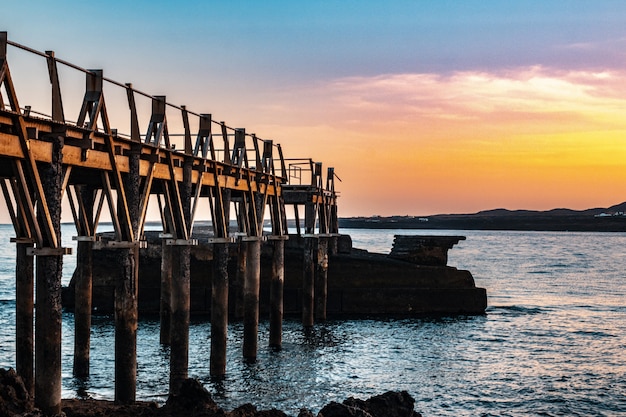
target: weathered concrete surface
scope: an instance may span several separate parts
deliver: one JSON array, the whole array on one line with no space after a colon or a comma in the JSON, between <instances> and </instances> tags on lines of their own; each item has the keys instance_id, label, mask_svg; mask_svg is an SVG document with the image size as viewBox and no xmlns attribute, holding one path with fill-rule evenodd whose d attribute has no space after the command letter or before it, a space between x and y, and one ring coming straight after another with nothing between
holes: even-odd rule
<instances>
[{"instance_id":1,"label":"weathered concrete surface","mask_svg":"<svg viewBox=\"0 0 626 417\"><path fill-rule=\"evenodd\" d=\"M395 314L401 315L448 314L483 314L487 304L485 289L476 288L471 272L446 266L417 265L409 262L391 258L385 254L376 254L357 249L352 249L350 237L344 234L337 243L338 253L328 257L328 292L327 311L328 317ZM158 314L160 299L160 267L161 245L156 233L147 233L149 244L148 249L142 249L139 270L139 309L141 313ZM211 314L212 244L202 244L191 248L191 313ZM285 244L284 293L284 315L295 317L301 315L302 301L302 266L303 256L302 243L297 237L291 236ZM108 251L101 251L94 254L94 308L96 312L110 313L113 305L113 289L114 277L110 275L110 263ZM264 318L269 316L273 250L270 242L262 244L261 269L260 315ZM230 246L229 279L236 277L238 265L236 243ZM64 291L64 301L67 308L73 306L72 291ZM235 293L231 291L229 306L233 318Z\"/></svg>"}]
</instances>

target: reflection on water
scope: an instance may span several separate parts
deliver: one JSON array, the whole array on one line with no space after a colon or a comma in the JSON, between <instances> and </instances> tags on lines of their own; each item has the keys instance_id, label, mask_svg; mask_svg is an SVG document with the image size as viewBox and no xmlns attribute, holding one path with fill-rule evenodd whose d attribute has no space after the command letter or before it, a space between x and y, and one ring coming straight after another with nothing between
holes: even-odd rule
<instances>
[{"instance_id":1,"label":"reflection on water","mask_svg":"<svg viewBox=\"0 0 626 417\"><path fill-rule=\"evenodd\" d=\"M190 376L200 379L221 406L230 409L249 401L261 408L277 407L294 416L302 406L316 411L331 401L340 401L350 396L364 398L390 390L407 390L416 400L416 409L428 416L485 415L615 415L626 413L626 360L626 282L622 273L625 260L626 234L566 233L350 230L356 246L388 253L395 233L465 234L469 237L450 251L450 264L473 272L477 285L488 289L489 307L485 316L402 319L333 320L305 331L297 320L285 320L283 349L277 351L268 347L269 332L266 318L260 319L258 360L251 364L242 360L242 323L229 324L226 378L217 381L209 378L210 324L194 320L190 330ZM114 373L114 332L111 317L94 317L92 336L92 376L83 382L72 378L73 316L65 313L63 325L63 395L113 399ZM165 401L168 389L169 349L159 345L158 321L141 320L138 332L138 398ZM0 258L0 367L14 366L14 343L13 258L8 249ZM0 242L6 240L0 227Z\"/></svg>"}]
</instances>

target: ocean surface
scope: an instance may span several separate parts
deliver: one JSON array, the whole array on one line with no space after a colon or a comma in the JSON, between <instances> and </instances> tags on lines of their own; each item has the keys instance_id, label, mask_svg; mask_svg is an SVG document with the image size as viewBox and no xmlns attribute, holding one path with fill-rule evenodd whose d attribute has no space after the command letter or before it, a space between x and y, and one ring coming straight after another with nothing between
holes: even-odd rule
<instances>
[{"instance_id":1,"label":"ocean surface","mask_svg":"<svg viewBox=\"0 0 626 417\"><path fill-rule=\"evenodd\" d=\"M317 325L310 333L305 332L297 320L287 320L284 325L284 347L280 352L268 348L268 318L260 318L258 362L249 365L241 358L242 324L232 323L229 329L227 378L217 383L209 378L210 323L193 321L190 331L190 375L203 382L218 404L229 410L249 401L261 409L275 407L295 416L303 406L315 412L330 401L341 401L350 396L364 399L389 390L407 390L416 400L415 408L426 416L626 416L626 233L605 233L371 230L346 229L356 247L384 253L390 250L394 234L460 234L468 237L449 252L449 265L472 271L477 285L487 289L489 306L486 315L405 319L337 320ZM92 340L92 376L84 382L72 378L73 316L65 313L63 325L63 396L113 399L114 335L111 317L94 317ZM169 350L159 345L158 322L144 319L138 326L138 399L164 401L167 395ZM13 233L11 226L0 227L0 367L14 367L14 245L8 242ZM65 257L64 283L68 283L75 264L73 256ZM73 226L64 226L64 245L72 246Z\"/></svg>"}]
</instances>

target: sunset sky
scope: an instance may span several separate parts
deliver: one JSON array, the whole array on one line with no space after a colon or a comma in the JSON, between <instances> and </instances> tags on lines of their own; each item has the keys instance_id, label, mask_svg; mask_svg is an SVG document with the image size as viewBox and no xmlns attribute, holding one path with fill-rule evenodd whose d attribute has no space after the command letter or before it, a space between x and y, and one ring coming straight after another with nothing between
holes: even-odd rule
<instances>
[{"instance_id":1,"label":"sunset sky","mask_svg":"<svg viewBox=\"0 0 626 417\"><path fill-rule=\"evenodd\" d=\"M426 215L440 213L468 213L491 208L533 209L606 207L626 200L626 2L621 0L505 1L474 0L390 1L351 0L321 1L120 1L20 1L6 1L0 8L0 30L9 32L9 39L41 51L54 50L57 57L86 68L102 68L106 76L177 103L199 113L212 113L215 118L280 143L288 157L309 157L335 168L340 179L340 216L375 215Z\"/></svg>"}]
</instances>

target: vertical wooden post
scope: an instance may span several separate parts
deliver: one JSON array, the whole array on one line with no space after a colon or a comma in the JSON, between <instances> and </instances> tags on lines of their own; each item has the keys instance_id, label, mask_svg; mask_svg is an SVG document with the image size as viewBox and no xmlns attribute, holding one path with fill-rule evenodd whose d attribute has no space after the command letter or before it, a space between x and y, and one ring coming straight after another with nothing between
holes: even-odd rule
<instances>
[{"instance_id":1,"label":"vertical wooden post","mask_svg":"<svg viewBox=\"0 0 626 417\"><path fill-rule=\"evenodd\" d=\"M210 367L210 375L216 377L221 377L225 375L226 369L226 353L228 321L228 275L229 247L228 243L215 243L213 246L213 264L214 266L212 284L211 311L211 344Z\"/></svg>"},{"instance_id":2,"label":"vertical wooden post","mask_svg":"<svg viewBox=\"0 0 626 417\"><path fill-rule=\"evenodd\" d=\"M77 259L76 272L75 295L75 328L74 351L73 373L76 378L85 378L89 376L90 370L90 339L91 325L92 291L93 247L93 241L81 240L84 236L80 236L77 245Z\"/></svg>"},{"instance_id":3,"label":"vertical wooden post","mask_svg":"<svg viewBox=\"0 0 626 417\"><path fill-rule=\"evenodd\" d=\"M33 256L27 254L33 247L32 241L28 239L24 241L16 240L16 372L20 375L31 398L34 396L34 359L33 355L34 341L33 327L34 311L34 275Z\"/></svg>"},{"instance_id":4,"label":"vertical wooden post","mask_svg":"<svg viewBox=\"0 0 626 417\"><path fill-rule=\"evenodd\" d=\"M316 264L316 260L317 238L314 236L304 236L304 243L303 266L302 297L302 323L304 327L312 327L314 323L314 288Z\"/></svg>"},{"instance_id":5,"label":"vertical wooden post","mask_svg":"<svg viewBox=\"0 0 626 417\"><path fill-rule=\"evenodd\" d=\"M328 257L328 238L324 237L319 237L315 260L315 288L314 292L315 298L315 318L319 321L326 321L327 295L327 279Z\"/></svg>"},{"instance_id":6,"label":"vertical wooden post","mask_svg":"<svg viewBox=\"0 0 626 417\"><path fill-rule=\"evenodd\" d=\"M46 415L55 415L61 413L61 327L62 323L61 290L62 268L63 260L61 252L51 253L40 252L36 259L36 292L35 329L35 405ZM49 223L54 229L44 235L42 245L38 250L50 249L57 250L61 249L50 239L49 234L55 238L60 243L61 195L63 178L62 159L63 138L59 136L52 136L52 163L41 168L41 184L45 197L45 201L39 201L38 220L40 224ZM45 212L49 213L49 218L44 220ZM46 209L40 206L47 203Z\"/></svg>"},{"instance_id":7,"label":"vertical wooden post","mask_svg":"<svg viewBox=\"0 0 626 417\"><path fill-rule=\"evenodd\" d=\"M160 306L160 344L169 345L171 341L171 297L172 275L172 246L167 244L167 238L172 238L172 235L163 234L162 239L161 264Z\"/></svg>"},{"instance_id":8,"label":"vertical wooden post","mask_svg":"<svg viewBox=\"0 0 626 417\"><path fill-rule=\"evenodd\" d=\"M284 277L284 240L280 238L273 241L272 272L270 286L270 325L269 346L276 348L282 348L282 331L283 309Z\"/></svg>"},{"instance_id":9,"label":"vertical wooden post","mask_svg":"<svg viewBox=\"0 0 626 417\"><path fill-rule=\"evenodd\" d=\"M244 297L244 328L243 355L245 359L252 362L256 360L258 343L259 302L260 280L260 255L261 241L259 236L253 236L247 243L247 265L245 277L243 293Z\"/></svg>"}]
</instances>

